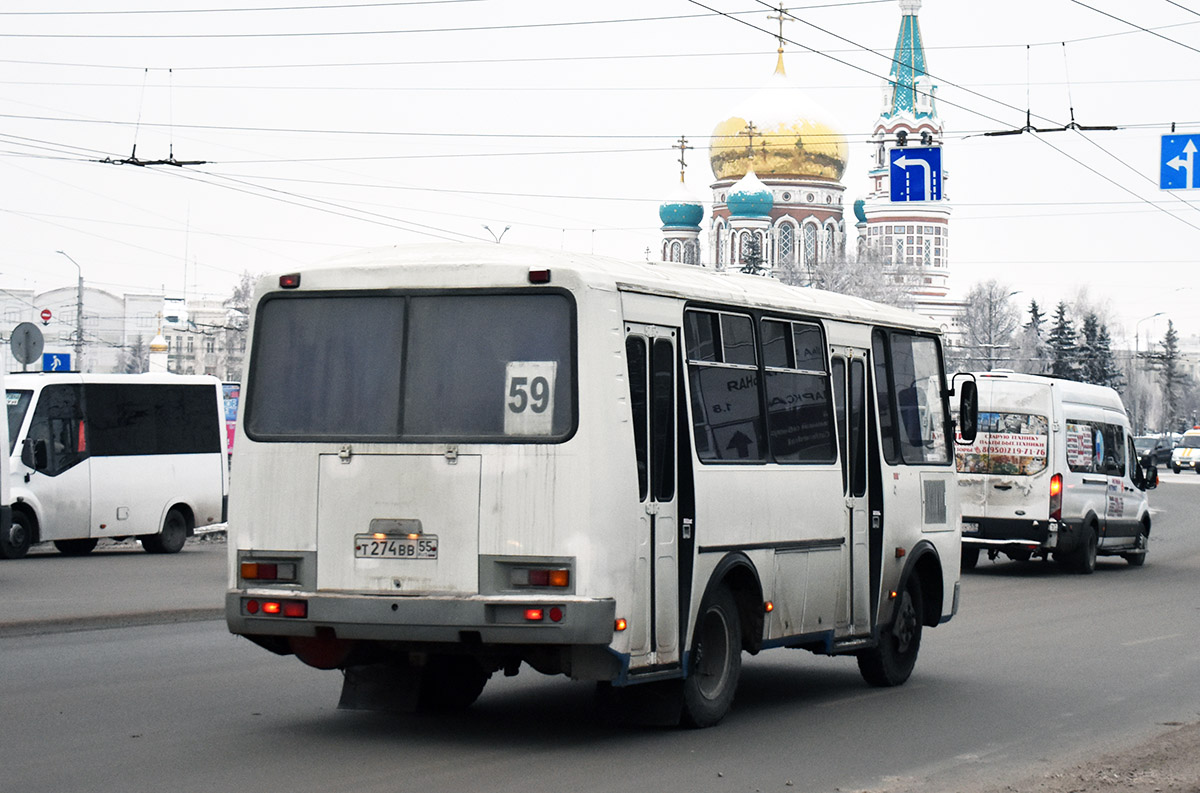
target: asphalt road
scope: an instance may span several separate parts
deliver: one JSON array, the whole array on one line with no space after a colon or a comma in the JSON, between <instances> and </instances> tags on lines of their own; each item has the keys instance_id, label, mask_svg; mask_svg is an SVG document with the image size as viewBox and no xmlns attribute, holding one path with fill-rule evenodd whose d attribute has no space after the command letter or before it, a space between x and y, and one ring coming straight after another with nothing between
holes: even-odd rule
<instances>
[{"instance_id":1,"label":"asphalt road","mask_svg":"<svg viewBox=\"0 0 1200 793\"><path fill-rule=\"evenodd\" d=\"M953 622L926 633L916 673L898 689L871 689L862 682L854 662L781 649L747 659L735 708L721 726L702 731L611 726L596 719L589 686L524 670L515 678L494 678L469 714L435 718L336 711L340 675L317 671L228 635L219 620L181 623L3 636L0 640L0 727L4 748L0 789L16 791L196 791L269 789L290 791L605 791L638 788L663 791L950 791L1002 784L1142 740L1173 723L1200 719L1200 606L1195 595L1200 565L1200 475L1167 473L1152 501L1156 509L1150 556L1142 569L1103 558L1092 577L1063 573L1050 563L985 562L964 577L963 609ZM162 600L175 608L209 608L220 600L224 571L221 547L190 547L171 564L149 554L108 552L84 560L0 562L0 595L6 603L28 568L52 590L51 571L66 577L75 593L127 588L142 609ZM162 577L189 582L173 599L162 595ZM182 572L203 567L212 590ZM104 625L103 615L92 611L89 626Z\"/></svg>"}]
</instances>

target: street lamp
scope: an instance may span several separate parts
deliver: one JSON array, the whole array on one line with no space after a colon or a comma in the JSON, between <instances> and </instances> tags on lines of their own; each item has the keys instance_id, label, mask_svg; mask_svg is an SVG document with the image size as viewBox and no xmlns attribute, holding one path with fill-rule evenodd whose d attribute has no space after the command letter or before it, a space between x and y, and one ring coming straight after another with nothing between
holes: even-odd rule
<instances>
[{"instance_id":1,"label":"street lamp","mask_svg":"<svg viewBox=\"0 0 1200 793\"><path fill-rule=\"evenodd\" d=\"M1139 329L1142 322L1158 317L1162 316L1166 313L1161 311L1138 320L1135 324L1135 359L1139 353Z\"/></svg>"},{"instance_id":2,"label":"street lamp","mask_svg":"<svg viewBox=\"0 0 1200 793\"><path fill-rule=\"evenodd\" d=\"M988 299L988 319L987 332L988 342L982 345L987 347L987 371L992 371L996 360L996 347L1011 347L1011 338L1009 344L1000 344L996 343L995 311L998 303L1006 304L1016 295L1022 293L1022 290L1014 290L999 300Z\"/></svg>"},{"instance_id":3,"label":"street lamp","mask_svg":"<svg viewBox=\"0 0 1200 793\"><path fill-rule=\"evenodd\" d=\"M76 371L83 371L82 361L83 333L82 313L83 309L83 286L82 267L64 251L58 249L57 253L61 254L76 266L78 272L77 289L77 304L75 338L74 350Z\"/></svg>"},{"instance_id":4,"label":"street lamp","mask_svg":"<svg viewBox=\"0 0 1200 793\"><path fill-rule=\"evenodd\" d=\"M484 224L481 226L491 234L496 244L499 244L505 234L511 227L506 225L507 226L497 235L488 225Z\"/></svg>"}]
</instances>

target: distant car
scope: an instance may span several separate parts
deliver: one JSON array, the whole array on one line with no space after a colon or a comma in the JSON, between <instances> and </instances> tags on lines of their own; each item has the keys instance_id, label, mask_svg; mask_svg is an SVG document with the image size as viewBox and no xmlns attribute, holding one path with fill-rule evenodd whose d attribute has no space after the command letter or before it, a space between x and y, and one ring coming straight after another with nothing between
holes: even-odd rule
<instances>
[{"instance_id":1,"label":"distant car","mask_svg":"<svg viewBox=\"0 0 1200 793\"><path fill-rule=\"evenodd\" d=\"M1149 454L1151 462L1157 466L1166 466L1170 464L1174 445L1170 438L1155 436L1136 436L1134 440L1136 449L1139 459L1143 459Z\"/></svg>"},{"instance_id":2,"label":"distant car","mask_svg":"<svg viewBox=\"0 0 1200 793\"><path fill-rule=\"evenodd\" d=\"M1170 467L1175 473L1179 473L1182 469L1190 469L1200 473L1200 427L1196 427L1184 433L1178 444L1171 453Z\"/></svg>"}]
</instances>

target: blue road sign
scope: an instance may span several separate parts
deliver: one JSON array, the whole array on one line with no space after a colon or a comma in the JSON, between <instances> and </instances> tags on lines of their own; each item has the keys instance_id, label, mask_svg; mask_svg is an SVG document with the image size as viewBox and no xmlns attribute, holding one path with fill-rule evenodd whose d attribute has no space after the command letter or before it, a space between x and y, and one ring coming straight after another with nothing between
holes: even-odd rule
<instances>
[{"instance_id":1,"label":"blue road sign","mask_svg":"<svg viewBox=\"0 0 1200 793\"><path fill-rule=\"evenodd\" d=\"M941 147L898 147L890 150L890 201L897 202L942 200L942 180Z\"/></svg>"},{"instance_id":2,"label":"blue road sign","mask_svg":"<svg viewBox=\"0 0 1200 793\"><path fill-rule=\"evenodd\" d=\"M1189 135L1163 135L1161 146L1160 188L1165 190L1200 188L1200 175L1196 170L1197 160L1196 154L1200 147L1200 133Z\"/></svg>"},{"instance_id":3,"label":"blue road sign","mask_svg":"<svg viewBox=\"0 0 1200 793\"><path fill-rule=\"evenodd\" d=\"M71 355L68 353L43 353L42 358L42 370L45 372L62 372L71 370Z\"/></svg>"}]
</instances>

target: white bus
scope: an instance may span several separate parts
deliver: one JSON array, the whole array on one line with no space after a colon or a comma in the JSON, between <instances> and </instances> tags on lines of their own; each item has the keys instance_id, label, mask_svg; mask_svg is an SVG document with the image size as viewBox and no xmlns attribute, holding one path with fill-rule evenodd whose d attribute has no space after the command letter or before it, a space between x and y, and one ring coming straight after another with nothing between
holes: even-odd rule
<instances>
[{"instance_id":1,"label":"white bus","mask_svg":"<svg viewBox=\"0 0 1200 793\"><path fill-rule=\"evenodd\" d=\"M502 245L387 248L259 282L234 453L227 619L231 632L316 667L344 669L343 708L467 707L496 670L514 675L520 665L618 687L647 683L673 703L674 719L693 726L713 725L727 712L738 682L742 653L782 646L856 657L864 678L877 686L903 683L915 664L923 628L950 620L958 606L960 530L948 397L937 328L922 317L862 300L783 285L771 279L678 265L635 263Z\"/></svg>"},{"instance_id":2,"label":"white bus","mask_svg":"<svg viewBox=\"0 0 1200 793\"><path fill-rule=\"evenodd\" d=\"M220 381L213 377L152 374L33 373L8 375L6 389L13 522L6 541L0 544L0 555L11 559L24 556L32 544L51 541L65 556L90 553L101 539L137 538L147 552L176 553L197 529L223 521L226 506L227 472L222 435L224 413Z\"/></svg>"}]
</instances>

